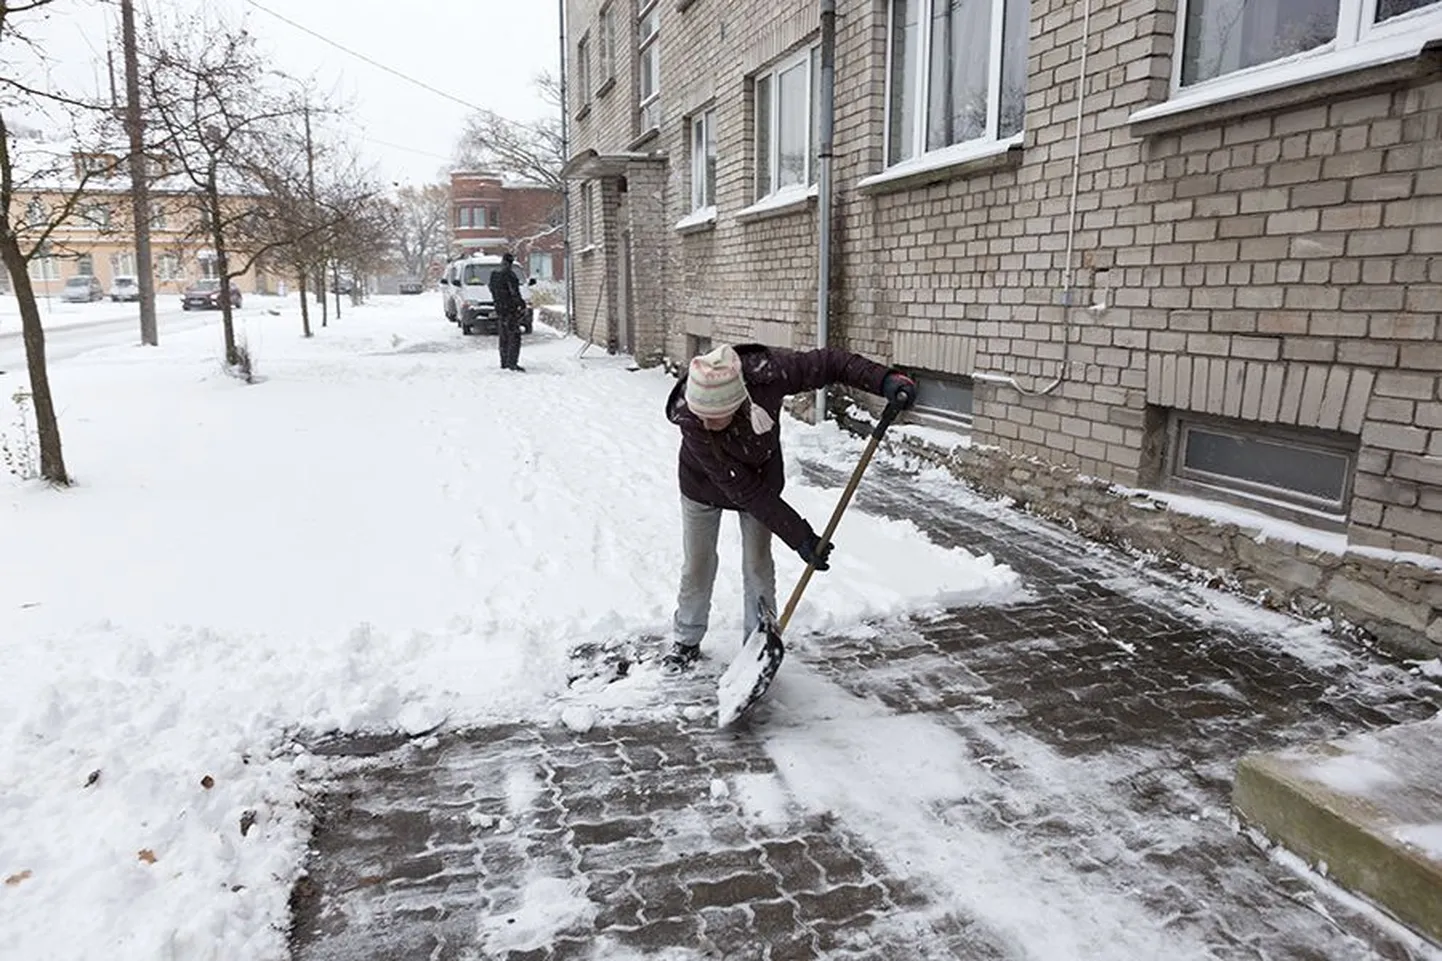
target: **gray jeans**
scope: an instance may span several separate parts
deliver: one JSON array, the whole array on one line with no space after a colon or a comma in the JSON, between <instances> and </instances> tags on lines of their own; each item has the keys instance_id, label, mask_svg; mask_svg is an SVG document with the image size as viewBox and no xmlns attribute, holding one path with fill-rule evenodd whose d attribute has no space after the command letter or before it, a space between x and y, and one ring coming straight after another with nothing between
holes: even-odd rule
<instances>
[{"instance_id":1,"label":"gray jeans","mask_svg":"<svg viewBox=\"0 0 1442 961\"><path fill-rule=\"evenodd\" d=\"M707 630L714 583L718 566L717 546L723 510L691 500L683 495L681 499L684 560L674 624L676 639L685 645L699 645ZM743 559L742 568L745 611L743 642L758 625L757 600L764 597L774 608L775 600L775 571L771 548L772 533L765 526L747 513L739 512Z\"/></svg>"}]
</instances>

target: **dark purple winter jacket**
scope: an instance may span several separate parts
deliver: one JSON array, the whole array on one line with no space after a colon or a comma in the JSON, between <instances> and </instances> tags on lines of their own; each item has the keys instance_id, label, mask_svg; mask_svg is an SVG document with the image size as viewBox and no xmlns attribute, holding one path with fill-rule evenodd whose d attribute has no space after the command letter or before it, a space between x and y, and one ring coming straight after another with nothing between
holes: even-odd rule
<instances>
[{"instance_id":1,"label":"dark purple winter jacket","mask_svg":"<svg viewBox=\"0 0 1442 961\"><path fill-rule=\"evenodd\" d=\"M759 345L736 346L750 397L776 421L769 433L755 435L745 408L738 412L726 430L709 432L686 404L684 376L672 391L666 405L667 417L681 428L682 440L679 457L680 491L687 498L716 507L748 512L793 549L799 549L813 528L781 496L785 482L783 458L780 447L780 410L785 397L838 383L880 395L888 368L857 355L833 347L799 352Z\"/></svg>"}]
</instances>

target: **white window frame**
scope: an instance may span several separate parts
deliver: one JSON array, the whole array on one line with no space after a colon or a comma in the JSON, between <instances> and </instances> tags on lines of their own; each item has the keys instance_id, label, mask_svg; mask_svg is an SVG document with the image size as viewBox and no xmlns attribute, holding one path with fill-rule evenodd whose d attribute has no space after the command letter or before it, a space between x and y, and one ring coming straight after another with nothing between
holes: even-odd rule
<instances>
[{"instance_id":1,"label":"white window frame","mask_svg":"<svg viewBox=\"0 0 1442 961\"><path fill-rule=\"evenodd\" d=\"M138 273L135 264L135 254L131 251L124 251L111 254L109 258L112 276L134 276Z\"/></svg>"},{"instance_id":2,"label":"white window frame","mask_svg":"<svg viewBox=\"0 0 1442 961\"><path fill-rule=\"evenodd\" d=\"M180 257L173 253L161 253L156 260L156 269L159 279L163 281L174 281L179 279L183 276Z\"/></svg>"},{"instance_id":3,"label":"white window frame","mask_svg":"<svg viewBox=\"0 0 1442 961\"><path fill-rule=\"evenodd\" d=\"M1339 0L1337 36L1332 42L1304 52L1183 86L1181 81L1185 46L1185 29L1191 0L1180 0L1172 49L1171 98L1165 103L1134 112L1128 121L1135 123L1324 78L1415 57L1427 42L1442 36L1442 4L1405 13L1380 24L1374 23L1378 0Z\"/></svg>"},{"instance_id":4,"label":"white window frame","mask_svg":"<svg viewBox=\"0 0 1442 961\"><path fill-rule=\"evenodd\" d=\"M757 73L753 89L758 91L762 80L766 80L768 103L767 156L761 156L759 120L753 139L756 160L754 175L755 198L758 203L771 198L806 193L817 183L818 169L816 153L818 148L817 111L816 96L819 77L819 46L811 45ZM807 66L807 104L806 141L807 175L805 184L778 186L780 162L780 76L799 65ZM766 165L768 189L763 193L759 187L762 164ZM754 115L759 116L759 104L753 103Z\"/></svg>"},{"instance_id":5,"label":"white window frame","mask_svg":"<svg viewBox=\"0 0 1442 961\"><path fill-rule=\"evenodd\" d=\"M660 127L661 68L659 43L661 31L659 5L659 0L642 0L637 15L637 93L641 132ZM653 78L654 89L648 94L640 87L644 76L646 58L654 51L655 60ZM642 26L654 11L656 15L656 29L648 35L643 35L641 31Z\"/></svg>"},{"instance_id":6,"label":"white window frame","mask_svg":"<svg viewBox=\"0 0 1442 961\"><path fill-rule=\"evenodd\" d=\"M554 281L554 258L552 252L546 251L533 250L528 255L528 274L539 281Z\"/></svg>"},{"instance_id":7,"label":"white window frame","mask_svg":"<svg viewBox=\"0 0 1442 961\"><path fill-rule=\"evenodd\" d=\"M615 3L608 3L600 12L598 19L597 36L598 76L603 86L615 78L615 41L616 37L615 20Z\"/></svg>"},{"instance_id":8,"label":"white window frame","mask_svg":"<svg viewBox=\"0 0 1442 961\"><path fill-rule=\"evenodd\" d=\"M932 149L927 148L927 120L932 72L931 66L932 34L930 27L935 4L945 0L915 0L921 4L917 59L919 75L915 80L917 120L911 138L910 153L893 163L890 156L892 125L892 89L894 74L896 0L887 0L886 60L883 141L884 169L897 170L953 163L972 157L1000 152L1022 143L1024 138L1025 121L1021 130L1003 137L998 136L1004 77L1005 32L1007 5L1019 0L992 0L988 54L988 92L986 132L980 137Z\"/></svg>"},{"instance_id":9,"label":"white window frame","mask_svg":"<svg viewBox=\"0 0 1442 961\"><path fill-rule=\"evenodd\" d=\"M578 101L582 107L589 105L592 98L592 93L590 55L590 37L587 33L577 41L576 69L577 73Z\"/></svg>"},{"instance_id":10,"label":"white window frame","mask_svg":"<svg viewBox=\"0 0 1442 961\"><path fill-rule=\"evenodd\" d=\"M95 267L93 254L89 253L76 255L76 276L82 276L91 277L95 276Z\"/></svg>"},{"instance_id":11,"label":"white window frame","mask_svg":"<svg viewBox=\"0 0 1442 961\"><path fill-rule=\"evenodd\" d=\"M593 218L594 196L594 183L590 181L585 181L580 184L579 199L579 217L581 229L581 245L582 249L594 247L594 229Z\"/></svg>"},{"instance_id":12,"label":"white window frame","mask_svg":"<svg viewBox=\"0 0 1442 961\"><path fill-rule=\"evenodd\" d=\"M33 281L56 281L60 279L60 270L58 258L52 255L33 257L28 265L27 271Z\"/></svg>"},{"instance_id":13,"label":"white window frame","mask_svg":"<svg viewBox=\"0 0 1442 961\"><path fill-rule=\"evenodd\" d=\"M716 111L713 107L693 115L688 126L689 137L691 188L691 211L696 212L716 209L715 172L717 141L715 128ZM708 162L713 173L708 178Z\"/></svg>"}]
</instances>

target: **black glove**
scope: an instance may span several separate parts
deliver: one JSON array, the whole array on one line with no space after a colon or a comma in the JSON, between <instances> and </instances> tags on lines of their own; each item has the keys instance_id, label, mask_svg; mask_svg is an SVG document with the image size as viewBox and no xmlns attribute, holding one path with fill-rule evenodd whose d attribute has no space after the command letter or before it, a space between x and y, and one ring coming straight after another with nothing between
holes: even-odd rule
<instances>
[{"instance_id":1,"label":"black glove","mask_svg":"<svg viewBox=\"0 0 1442 961\"><path fill-rule=\"evenodd\" d=\"M804 561L818 571L825 571L829 569L829 557L834 545L831 541L818 553L820 539L814 532L807 535L798 552Z\"/></svg>"},{"instance_id":2,"label":"black glove","mask_svg":"<svg viewBox=\"0 0 1442 961\"><path fill-rule=\"evenodd\" d=\"M915 381L908 376L898 371L894 370L885 375L882 386L882 392L887 401L896 405L902 409L908 409L915 403L917 387Z\"/></svg>"}]
</instances>

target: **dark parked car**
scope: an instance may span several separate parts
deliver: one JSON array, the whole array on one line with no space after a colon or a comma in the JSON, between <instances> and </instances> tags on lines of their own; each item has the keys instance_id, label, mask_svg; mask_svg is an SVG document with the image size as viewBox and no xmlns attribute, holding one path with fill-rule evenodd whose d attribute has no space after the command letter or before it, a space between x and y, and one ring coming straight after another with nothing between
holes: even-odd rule
<instances>
[{"instance_id":1,"label":"dark parked car","mask_svg":"<svg viewBox=\"0 0 1442 961\"><path fill-rule=\"evenodd\" d=\"M421 281L413 280L405 280L399 282L399 293L403 295L417 295L423 293L423 285Z\"/></svg>"},{"instance_id":2,"label":"dark parked car","mask_svg":"<svg viewBox=\"0 0 1442 961\"><path fill-rule=\"evenodd\" d=\"M221 282L217 279L203 279L188 287L183 293L182 304L183 310L202 309L221 309ZM243 304L240 289L232 282L229 287L230 303L233 308L238 308Z\"/></svg>"}]
</instances>

